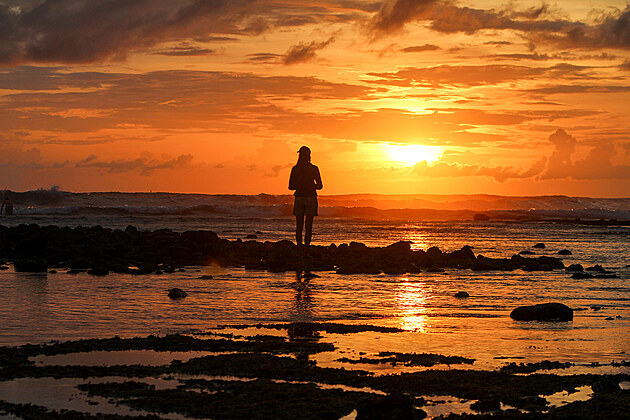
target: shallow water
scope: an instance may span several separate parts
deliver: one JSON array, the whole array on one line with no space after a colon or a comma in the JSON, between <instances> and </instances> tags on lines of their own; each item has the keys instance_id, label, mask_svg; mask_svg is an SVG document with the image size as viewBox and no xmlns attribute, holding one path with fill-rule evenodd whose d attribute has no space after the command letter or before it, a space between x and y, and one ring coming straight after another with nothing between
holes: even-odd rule
<instances>
[{"instance_id":1,"label":"shallow water","mask_svg":"<svg viewBox=\"0 0 630 420\"><path fill-rule=\"evenodd\" d=\"M599 227L543 223L401 222L322 219L316 221L316 243L324 244L360 241L372 246L389 244L398 240L410 240L415 249L436 246L448 252L472 244L475 253L495 257L508 257L524 249L532 249L538 255L557 256L557 251L566 248L574 253L564 259L564 263L599 264L616 272L619 278L575 280L561 270L550 272L473 272L469 270L449 270L446 274L426 273L399 276L381 275L340 275L325 271L305 285L296 282L295 273L272 273L220 267L189 267L183 273L137 276L119 274L97 277L84 273L28 274L0 270L0 314L4 327L0 333L0 346L94 337L130 336L203 330L225 324L303 321L331 321L396 326L410 331L404 334L386 335L358 334L347 347L360 345L364 351L401 351L430 352L472 357L478 360L475 366L497 366L509 361L493 357L524 357L516 362L540 361L544 359L587 363L629 359L630 343L630 229L623 227ZM288 219L213 219L136 217L100 219L96 217L75 224L101 224L106 227L123 227L130 224L148 228L167 227L177 230L206 228L218 232L220 236L234 239L259 230L258 240L290 239L292 226ZM519 322L509 319L509 313L516 306L552 301L562 302L577 310L572 323ZM167 291L174 286L189 292L188 298L176 301L167 298ZM58 224L74 225L77 218L55 219ZM461 290L472 295L465 299L454 298L453 294ZM538 241L547 244L544 250L531 248ZM197 278L206 274L214 275L210 281ZM30 221L13 219L13 223Z\"/></svg>"}]
</instances>

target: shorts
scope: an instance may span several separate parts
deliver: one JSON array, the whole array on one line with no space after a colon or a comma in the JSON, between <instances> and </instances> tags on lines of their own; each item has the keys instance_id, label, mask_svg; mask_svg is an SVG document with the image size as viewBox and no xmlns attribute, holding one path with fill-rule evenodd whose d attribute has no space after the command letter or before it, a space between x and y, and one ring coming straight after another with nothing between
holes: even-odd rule
<instances>
[{"instance_id":1,"label":"shorts","mask_svg":"<svg viewBox=\"0 0 630 420\"><path fill-rule=\"evenodd\" d=\"M302 216L305 214L308 216L318 216L318 204L317 197L312 196L304 197L296 196L294 200L293 214L296 216Z\"/></svg>"}]
</instances>

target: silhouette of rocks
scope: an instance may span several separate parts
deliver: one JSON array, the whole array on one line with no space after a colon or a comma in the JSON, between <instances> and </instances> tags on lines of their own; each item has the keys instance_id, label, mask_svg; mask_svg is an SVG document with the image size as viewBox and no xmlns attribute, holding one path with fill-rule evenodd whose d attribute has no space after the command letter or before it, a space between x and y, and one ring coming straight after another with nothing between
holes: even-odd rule
<instances>
[{"instance_id":1,"label":"silhouette of rocks","mask_svg":"<svg viewBox=\"0 0 630 420\"><path fill-rule=\"evenodd\" d=\"M571 277L571 278L576 279L586 279L593 278L593 275L589 274L591 273L581 272L574 272Z\"/></svg>"},{"instance_id":2,"label":"silhouette of rocks","mask_svg":"<svg viewBox=\"0 0 630 420\"><path fill-rule=\"evenodd\" d=\"M586 271L592 271L596 272L603 273L609 272L600 265L595 265L590 267L585 268Z\"/></svg>"},{"instance_id":3,"label":"silhouette of rocks","mask_svg":"<svg viewBox=\"0 0 630 420\"><path fill-rule=\"evenodd\" d=\"M470 296L468 292L464 291L458 291L454 296L454 297L459 298L468 298Z\"/></svg>"},{"instance_id":4,"label":"silhouette of rocks","mask_svg":"<svg viewBox=\"0 0 630 420\"><path fill-rule=\"evenodd\" d=\"M571 264L566 269L567 272L583 272L584 270L583 266L580 264Z\"/></svg>"},{"instance_id":5,"label":"silhouette of rocks","mask_svg":"<svg viewBox=\"0 0 630 420\"><path fill-rule=\"evenodd\" d=\"M198 279L207 280L213 279L213 276L211 275L202 275L198 277Z\"/></svg>"},{"instance_id":6,"label":"silhouette of rocks","mask_svg":"<svg viewBox=\"0 0 630 420\"><path fill-rule=\"evenodd\" d=\"M557 252L558 255L572 255L572 253L571 251L566 249L562 249Z\"/></svg>"},{"instance_id":7,"label":"silhouette of rocks","mask_svg":"<svg viewBox=\"0 0 630 420\"><path fill-rule=\"evenodd\" d=\"M22 272L48 272L48 265L45 259L41 258L22 258L20 259L16 259L14 262L15 271Z\"/></svg>"},{"instance_id":8,"label":"silhouette of rocks","mask_svg":"<svg viewBox=\"0 0 630 420\"><path fill-rule=\"evenodd\" d=\"M172 290L171 288L168 294L168 297L172 299L181 299L187 296L187 293L181 289L179 288L173 288Z\"/></svg>"},{"instance_id":9,"label":"silhouette of rocks","mask_svg":"<svg viewBox=\"0 0 630 420\"><path fill-rule=\"evenodd\" d=\"M203 266L211 262L218 265L274 272L297 271L336 271L340 274L376 274L384 272L395 275L425 271L440 272L448 268L506 271L521 269L529 271L550 270L565 267L559 258L548 257L528 258L518 255L508 258L489 258L474 254L472 247L466 246L452 252L445 252L434 246L426 250L413 250L409 242L397 242L385 247L370 247L358 242L347 244L309 247L309 258L304 258L296 245L286 240L274 242L244 241L239 239L234 241L219 238L216 233L209 231L189 231L180 233L165 229L144 231L128 225L124 230L104 228L100 226L70 228L66 227L30 225L23 224L15 227L0 226L0 259L17 260L36 260L53 267L61 265L72 268L71 272L80 272L97 268L111 272L142 275L155 273L159 270L166 273L173 273L185 266Z\"/></svg>"},{"instance_id":10,"label":"silhouette of rocks","mask_svg":"<svg viewBox=\"0 0 630 420\"><path fill-rule=\"evenodd\" d=\"M410 420L423 419L428 415L422 410L414 408L412 400L410 396L403 394L391 394L384 396L377 396L364 399L357 404L356 411L357 411L356 420L383 420L387 419Z\"/></svg>"},{"instance_id":11,"label":"silhouette of rocks","mask_svg":"<svg viewBox=\"0 0 630 420\"><path fill-rule=\"evenodd\" d=\"M529 250L524 250L517 253L520 255L534 255L535 253Z\"/></svg>"},{"instance_id":12,"label":"silhouette of rocks","mask_svg":"<svg viewBox=\"0 0 630 420\"><path fill-rule=\"evenodd\" d=\"M490 219L491 218L487 215L482 213L478 213L474 215L473 218L476 221L489 221Z\"/></svg>"},{"instance_id":13,"label":"silhouette of rocks","mask_svg":"<svg viewBox=\"0 0 630 420\"><path fill-rule=\"evenodd\" d=\"M96 276L105 276L109 274L109 271L103 268L94 268L87 271L88 274Z\"/></svg>"},{"instance_id":14,"label":"silhouette of rocks","mask_svg":"<svg viewBox=\"0 0 630 420\"><path fill-rule=\"evenodd\" d=\"M544 243L535 243L537 244L533 245L533 248L541 249L545 249L546 247Z\"/></svg>"},{"instance_id":15,"label":"silhouette of rocks","mask_svg":"<svg viewBox=\"0 0 630 420\"><path fill-rule=\"evenodd\" d=\"M256 239L259 237L255 234L249 234L245 236L245 239Z\"/></svg>"},{"instance_id":16,"label":"silhouette of rocks","mask_svg":"<svg viewBox=\"0 0 630 420\"><path fill-rule=\"evenodd\" d=\"M499 411L501 408L501 404L500 400L496 399L485 399L474 402L470 406L471 409L477 411L482 412Z\"/></svg>"},{"instance_id":17,"label":"silhouette of rocks","mask_svg":"<svg viewBox=\"0 0 630 420\"><path fill-rule=\"evenodd\" d=\"M516 320L530 321L534 320L543 321L569 321L573 319L573 310L564 304L553 302L555 303L536 304L538 305L516 307L510 314L510 317Z\"/></svg>"}]
</instances>

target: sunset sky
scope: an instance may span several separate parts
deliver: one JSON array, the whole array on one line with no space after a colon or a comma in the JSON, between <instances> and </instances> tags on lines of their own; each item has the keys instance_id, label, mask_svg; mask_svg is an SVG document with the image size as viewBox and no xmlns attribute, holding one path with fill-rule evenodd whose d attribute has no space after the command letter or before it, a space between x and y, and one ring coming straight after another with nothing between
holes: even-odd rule
<instances>
[{"instance_id":1,"label":"sunset sky","mask_svg":"<svg viewBox=\"0 0 630 420\"><path fill-rule=\"evenodd\" d=\"M630 196L630 7L625 0L498 1L402 0L369 1L353 0L274 1L260 0L0 0L0 187L21 191L56 185L68 191L157 191L247 194L287 194L288 175L301 145L308 145L322 174L325 194L364 193L482 193L512 195L558 194L601 197Z\"/></svg>"}]
</instances>

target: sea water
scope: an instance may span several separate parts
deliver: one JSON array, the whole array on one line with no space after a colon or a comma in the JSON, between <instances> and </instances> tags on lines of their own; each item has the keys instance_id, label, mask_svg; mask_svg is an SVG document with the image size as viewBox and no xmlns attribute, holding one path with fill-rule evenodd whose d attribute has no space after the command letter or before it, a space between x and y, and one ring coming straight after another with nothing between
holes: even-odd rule
<instances>
[{"instance_id":1,"label":"sea water","mask_svg":"<svg viewBox=\"0 0 630 420\"><path fill-rule=\"evenodd\" d=\"M222 325L304 321L328 321L401 327L406 333L378 336L366 335L361 343L363 351L431 352L477 358L476 367L494 367L510 358L519 361L559 360L580 363L630 360L630 228L543 222L469 222L375 221L352 219L316 218L313 244L362 242L369 246L383 246L398 241L410 241L415 250L436 246L448 252L470 245L477 256L508 257L523 250L532 250L537 255L557 256L560 249L569 249L573 254L563 257L564 264L601 265L617 274L617 278L576 280L563 270L547 272L476 272L451 268L445 273L425 273L401 275L343 275L324 271L305 285L298 282L295 273L278 273L213 266L185 268L186 272L144 275L111 274L100 278L83 273L27 274L10 270L0 271L0 346L73 339L117 336L127 337L206 330ZM294 222L290 217L262 218L155 216L64 216L29 215L3 219L2 224L36 223L70 226L99 224L112 229L133 225L141 229L168 228L177 231L200 229L213 230L226 239L240 239L254 233L259 241L293 240ZM575 310L573 322L517 322L508 317L511 310L518 306L545 302L562 302ZM177 302L167 298L167 291L174 286L184 289L190 296ZM469 292L470 298L459 299L452 296L459 291ZM531 248L542 241L544 249ZM212 279L199 279L203 275L213 275Z\"/></svg>"}]
</instances>

